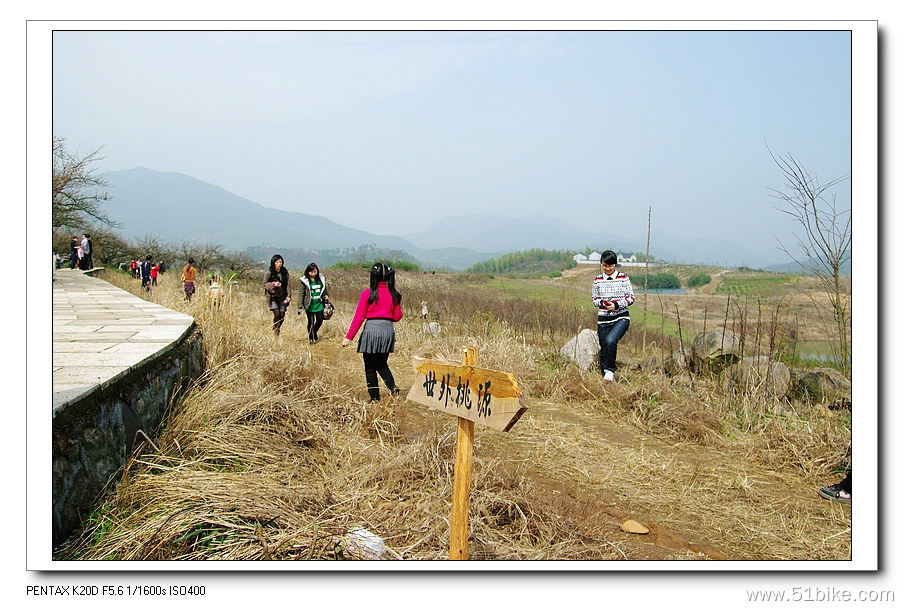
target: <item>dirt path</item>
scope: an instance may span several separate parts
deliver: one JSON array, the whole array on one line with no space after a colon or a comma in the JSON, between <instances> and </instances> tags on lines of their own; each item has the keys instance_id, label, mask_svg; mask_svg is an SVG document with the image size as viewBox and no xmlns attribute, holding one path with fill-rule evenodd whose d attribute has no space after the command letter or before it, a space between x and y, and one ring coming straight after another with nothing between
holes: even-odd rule
<instances>
[{"instance_id":1,"label":"dirt path","mask_svg":"<svg viewBox=\"0 0 904 611\"><path fill-rule=\"evenodd\" d=\"M526 397L530 409L509 434L480 427L475 432L475 479L483 464L517 471L518 475L529 479L536 498L552 505L561 518L571 524L576 538L607 543L617 558L655 560L692 559L846 559L850 557L850 508L817 498L816 488L831 482L815 482L799 474L776 471L741 443L707 445L694 442L677 442L644 433L629 421L615 421L600 408L605 404L625 404L624 388L614 384L606 396L576 404L557 405ZM343 368L350 380L361 379L361 398L366 397L361 360L353 345L340 349L341 331L334 325L322 333L324 340L310 349L314 359ZM408 435L423 434L426 430L455 430L452 417L394 397L399 425ZM390 363L400 388L407 389L416 381L404 353L391 356ZM618 527L629 518L649 527L648 535L627 534Z\"/></svg>"},{"instance_id":2,"label":"dirt path","mask_svg":"<svg viewBox=\"0 0 904 611\"><path fill-rule=\"evenodd\" d=\"M708 295L714 294L718 287L723 281L723 274L729 270L721 270L711 276L711 282L704 286L700 288L700 293Z\"/></svg>"}]
</instances>

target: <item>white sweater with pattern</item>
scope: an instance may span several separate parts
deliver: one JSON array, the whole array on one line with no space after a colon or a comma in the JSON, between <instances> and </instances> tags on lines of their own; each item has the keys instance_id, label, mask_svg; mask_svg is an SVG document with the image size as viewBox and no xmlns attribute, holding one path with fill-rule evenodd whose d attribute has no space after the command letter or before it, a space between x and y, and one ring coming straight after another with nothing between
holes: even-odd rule
<instances>
[{"instance_id":1,"label":"white sweater with pattern","mask_svg":"<svg viewBox=\"0 0 904 611\"><path fill-rule=\"evenodd\" d=\"M592 304L599 309L598 314L598 324L607 324L623 318L630 318L628 308L635 300L632 284L627 275L617 270L611 277L604 274L597 275L592 286ZM611 311L604 308L603 301L609 301L615 304L615 310Z\"/></svg>"}]
</instances>

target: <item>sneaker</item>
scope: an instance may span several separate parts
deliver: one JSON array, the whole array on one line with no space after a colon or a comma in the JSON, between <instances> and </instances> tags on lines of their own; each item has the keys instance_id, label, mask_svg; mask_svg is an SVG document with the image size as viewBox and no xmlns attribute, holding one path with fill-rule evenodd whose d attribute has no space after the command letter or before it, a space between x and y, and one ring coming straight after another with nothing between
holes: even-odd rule
<instances>
[{"instance_id":1,"label":"sneaker","mask_svg":"<svg viewBox=\"0 0 904 611\"><path fill-rule=\"evenodd\" d=\"M819 496L825 499L840 502L846 504L851 504L851 494L842 489L839 484L820 488L818 491Z\"/></svg>"},{"instance_id":2,"label":"sneaker","mask_svg":"<svg viewBox=\"0 0 904 611\"><path fill-rule=\"evenodd\" d=\"M603 377L604 381L610 382L614 382L614 374L613 372L609 370L605 370L604 373Z\"/></svg>"}]
</instances>

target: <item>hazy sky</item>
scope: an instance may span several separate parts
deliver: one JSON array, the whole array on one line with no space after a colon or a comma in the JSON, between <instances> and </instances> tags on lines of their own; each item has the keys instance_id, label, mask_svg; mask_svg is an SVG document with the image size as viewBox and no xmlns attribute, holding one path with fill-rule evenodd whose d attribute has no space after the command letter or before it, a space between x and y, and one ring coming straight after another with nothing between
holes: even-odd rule
<instances>
[{"instance_id":1,"label":"hazy sky","mask_svg":"<svg viewBox=\"0 0 904 611\"><path fill-rule=\"evenodd\" d=\"M141 32L57 32L53 39L53 131L75 149L88 150L104 144L104 171L143 167L188 174L269 207L323 215L347 226L388 235L425 230L443 215L488 211L517 216L542 213L580 225L632 236L645 234L648 205L653 205L653 228L692 238L722 233L748 246L774 250L776 234L786 239L795 225L777 210L767 188L783 184L764 144L778 153L791 153L822 178L833 178L851 171L851 45L849 32ZM839 199L850 206L849 181L838 189Z\"/></svg>"}]
</instances>

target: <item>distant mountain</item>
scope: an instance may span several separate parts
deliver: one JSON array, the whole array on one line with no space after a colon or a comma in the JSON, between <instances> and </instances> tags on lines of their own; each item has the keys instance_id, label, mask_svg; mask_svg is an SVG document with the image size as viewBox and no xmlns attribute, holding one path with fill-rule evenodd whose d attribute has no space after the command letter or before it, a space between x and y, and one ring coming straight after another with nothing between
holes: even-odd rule
<instances>
[{"instance_id":1,"label":"distant mountain","mask_svg":"<svg viewBox=\"0 0 904 611\"><path fill-rule=\"evenodd\" d=\"M763 268L765 271L769 271L802 275L812 275L812 272L795 261L789 263L773 265ZM841 266L840 271L841 275L850 275L852 271L851 261L849 260Z\"/></svg>"},{"instance_id":2,"label":"distant mountain","mask_svg":"<svg viewBox=\"0 0 904 611\"><path fill-rule=\"evenodd\" d=\"M367 245L404 252L424 267L458 269L511 252L533 249L599 250L607 248L629 252L642 252L646 246L646 236L622 236L598 230L590 223L587 229L541 214L517 218L490 214L475 214L448 216L437 221L430 230L401 236L379 235L346 227L326 217L267 208L216 186L180 173L136 168L104 173L111 197L104 209L112 219L120 223L120 231L126 238L137 239L149 235L168 242L193 242L222 244L227 250L241 251L253 246L304 249L309 251L354 248ZM685 239L654 231L651 242L651 254L660 259L678 262L718 264L727 266L746 265L757 268L780 261L753 252L734 242L719 238Z\"/></svg>"},{"instance_id":3,"label":"distant mountain","mask_svg":"<svg viewBox=\"0 0 904 611\"><path fill-rule=\"evenodd\" d=\"M105 212L121 225L119 230L126 238L137 239L149 235L168 242L193 242L222 244L226 249L241 251L250 246L260 245L311 250L349 248L370 244L380 248L404 251L424 266L461 269L475 262L494 256L499 251L477 252L457 247L419 247L400 237L379 235L346 227L323 216L283 211L265 207L216 186L180 173L155 171L145 168L129 169L104 173L111 199L105 204Z\"/></svg>"},{"instance_id":4,"label":"distant mountain","mask_svg":"<svg viewBox=\"0 0 904 611\"><path fill-rule=\"evenodd\" d=\"M508 252L531 249L583 249L588 246L595 248L626 248L630 241L604 232L591 232L580 229L560 220L539 214L518 218L507 216L499 216L487 213L447 216L437 221L429 230L405 235L405 239L421 247L449 247L454 246L480 251Z\"/></svg>"},{"instance_id":5,"label":"distant mountain","mask_svg":"<svg viewBox=\"0 0 904 611\"><path fill-rule=\"evenodd\" d=\"M732 267L745 265L754 268L760 268L766 263L775 263L779 258L761 253L756 253L736 242L719 238L681 238L659 231L654 230L651 235L651 253L659 259L677 263L717 265ZM646 234L635 237L635 241L645 244Z\"/></svg>"},{"instance_id":6,"label":"distant mountain","mask_svg":"<svg viewBox=\"0 0 904 611\"><path fill-rule=\"evenodd\" d=\"M535 215L519 218L489 214L467 214L442 218L428 231L404 235L405 239L419 246L431 244L435 247L454 245L476 250L486 249L488 245L505 252L533 249L569 249L584 251L587 247L600 252L604 249L628 252L644 252L646 248L646 234L639 236L619 236L603 231L588 231L561 220L544 215ZM713 264L729 266L748 265L752 267L776 262L778 258L768 258L732 241L719 238L680 238L655 230L651 236L651 254L657 258L675 262Z\"/></svg>"}]
</instances>

